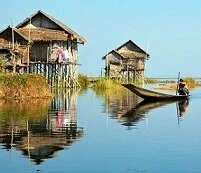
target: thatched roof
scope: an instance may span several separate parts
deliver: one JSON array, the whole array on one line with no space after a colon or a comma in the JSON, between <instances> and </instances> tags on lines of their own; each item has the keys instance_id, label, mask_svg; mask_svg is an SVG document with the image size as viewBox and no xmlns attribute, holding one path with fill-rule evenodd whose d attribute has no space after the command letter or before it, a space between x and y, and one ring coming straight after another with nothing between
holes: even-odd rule
<instances>
[{"instance_id":1,"label":"thatched roof","mask_svg":"<svg viewBox=\"0 0 201 173\"><path fill-rule=\"evenodd\" d=\"M113 54L118 56L122 58L123 60L124 57L115 50L113 50L111 51L104 56L103 55L102 60L105 60L106 58L106 56L110 55L108 54Z\"/></svg>"},{"instance_id":2,"label":"thatched roof","mask_svg":"<svg viewBox=\"0 0 201 173\"><path fill-rule=\"evenodd\" d=\"M16 28L14 27L8 26L8 27L1 31L0 30L0 35L8 30L8 31L12 32L12 30L18 34L26 40L28 40L28 37L27 37Z\"/></svg>"},{"instance_id":3,"label":"thatched roof","mask_svg":"<svg viewBox=\"0 0 201 173\"><path fill-rule=\"evenodd\" d=\"M30 40L33 41L52 41L54 40L67 41L67 39L68 35L63 31L54 30L41 28L36 28L30 29L30 31L29 33L29 29L25 28L19 28L18 31L25 36L27 37L25 38L29 38L30 35Z\"/></svg>"},{"instance_id":4,"label":"thatched roof","mask_svg":"<svg viewBox=\"0 0 201 173\"><path fill-rule=\"evenodd\" d=\"M134 43L134 42L130 40L126 42L116 49L111 51L104 56L103 55L102 60L105 60L106 58L109 54L113 54L114 56L119 57L123 59L130 59L139 58L148 59L150 55Z\"/></svg>"},{"instance_id":5,"label":"thatched roof","mask_svg":"<svg viewBox=\"0 0 201 173\"><path fill-rule=\"evenodd\" d=\"M150 56L150 55L136 44L131 40L129 40L123 44L116 49L116 51L120 53L126 55L124 56L128 57L128 55L137 57L139 56L140 57L144 57L145 59L145 56L142 55L146 55L146 59L147 58L151 57ZM128 50L126 51L123 50L121 49L127 45L130 44L137 49L135 50L137 51L130 51Z\"/></svg>"},{"instance_id":6,"label":"thatched roof","mask_svg":"<svg viewBox=\"0 0 201 173\"><path fill-rule=\"evenodd\" d=\"M67 34L72 35L73 38L76 38L79 43L84 44L86 43L86 40L81 36L70 28L64 24L62 23L58 20L46 13L40 10L38 11L34 14L29 17L28 17L22 22L15 27L17 28L21 28L28 24L29 23L31 18L33 18L38 15L42 15L41 14L53 22L60 28L67 33Z\"/></svg>"},{"instance_id":7,"label":"thatched roof","mask_svg":"<svg viewBox=\"0 0 201 173\"><path fill-rule=\"evenodd\" d=\"M146 54L142 52L138 52L127 50L119 50L118 53L120 54L125 58L133 59L134 58L148 58L146 57L147 55Z\"/></svg>"},{"instance_id":8,"label":"thatched roof","mask_svg":"<svg viewBox=\"0 0 201 173\"><path fill-rule=\"evenodd\" d=\"M3 32L9 31L7 32L13 32L10 30L14 29L12 30L26 40L29 41L29 37L30 37L30 41L51 41L56 40L63 41L67 41L68 37L68 34L65 33L65 31L56 30L41 28L19 28L19 29L9 26L8 27L0 32L0 36ZM29 31L30 29L30 33Z\"/></svg>"}]
</instances>

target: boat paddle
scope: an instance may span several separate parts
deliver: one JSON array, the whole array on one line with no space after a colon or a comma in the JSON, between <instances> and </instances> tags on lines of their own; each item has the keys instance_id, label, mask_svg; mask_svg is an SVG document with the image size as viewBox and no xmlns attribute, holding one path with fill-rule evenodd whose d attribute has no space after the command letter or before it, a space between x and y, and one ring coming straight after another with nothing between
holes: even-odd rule
<instances>
[{"instance_id":1,"label":"boat paddle","mask_svg":"<svg viewBox=\"0 0 201 173\"><path fill-rule=\"evenodd\" d=\"M179 87L180 74L180 71L178 74L177 86L176 89L176 95L177 95Z\"/></svg>"}]
</instances>

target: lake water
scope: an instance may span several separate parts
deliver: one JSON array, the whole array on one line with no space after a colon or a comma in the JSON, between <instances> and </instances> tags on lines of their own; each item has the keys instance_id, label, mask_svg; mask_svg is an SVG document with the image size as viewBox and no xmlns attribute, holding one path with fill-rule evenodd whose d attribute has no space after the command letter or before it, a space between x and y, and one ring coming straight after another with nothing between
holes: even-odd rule
<instances>
[{"instance_id":1,"label":"lake water","mask_svg":"<svg viewBox=\"0 0 201 173\"><path fill-rule=\"evenodd\" d=\"M160 173L181 172L190 173L201 172L201 163L200 165L201 154L201 88L195 88L191 93L190 101L183 103L174 102L170 103L145 103L139 98L129 92L114 94L106 94L96 93L90 89L80 93L69 91L65 93L57 92L54 100L37 100L30 102L10 102L0 101L0 158L1 172L12 173L10 172L29 173L37 172L48 173L87 173L91 172L102 173ZM180 106L186 106L185 109Z\"/></svg>"}]
</instances>

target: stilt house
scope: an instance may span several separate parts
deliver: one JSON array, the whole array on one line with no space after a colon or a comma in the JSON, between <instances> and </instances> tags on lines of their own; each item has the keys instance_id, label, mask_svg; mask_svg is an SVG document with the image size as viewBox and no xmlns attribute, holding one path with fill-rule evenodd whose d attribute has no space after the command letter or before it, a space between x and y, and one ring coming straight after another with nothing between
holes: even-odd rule
<instances>
[{"instance_id":1,"label":"stilt house","mask_svg":"<svg viewBox=\"0 0 201 173\"><path fill-rule=\"evenodd\" d=\"M105 68L106 76L113 78L117 78L129 80L129 81L134 82L137 80L138 82L142 82L144 81L145 61L149 59L150 55L132 41L130 40L125 43L116 49L111 51L102 58L105 62Z\"/></svg>"},{"instance_id":2,"label":"stilt house","mask_svg":"<svg viewBox=\"0 0 201 173\"><path fill-rule=\"evenodd\" d=\"M73 87L78 85L77 79L78 69L78 44L85 44L86 40L81 36L77 33L61 22L43 11L39 10L34 14L27 18L22 22L15 27L9 26L4 30L0 32L0 62L1 70L4 71L8 69L13 72L40 73L47 77L49 83L54 86L56 85L60 86L61 85L67 87Z\"/></svg>"}]
</instances>

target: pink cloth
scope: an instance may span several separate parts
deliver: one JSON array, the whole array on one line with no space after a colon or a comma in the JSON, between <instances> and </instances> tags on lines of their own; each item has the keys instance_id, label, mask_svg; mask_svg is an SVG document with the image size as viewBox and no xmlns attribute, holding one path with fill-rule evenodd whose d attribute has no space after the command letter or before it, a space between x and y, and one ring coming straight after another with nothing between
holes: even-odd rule
<instances>
[{"instance_id":1,"label":"pink cloth","mask_svg":"<svg viewBox=\"0 0 201 173\"><path fill-rule=\"evenodd\" d=\"M62 63L60 64L64 63L64 53L62 49L60 47L57 51L57 57L58 63Z\"/></svg>"},{"instance_id":2,"label":"pink cloth","mask_svg":"<svg viewBox=\"0 0 201 173\"><path fill-rule=\"evenodd\" d=\"M63 123L63 115L64 115L62 111L58 111L57 113L56 122L57 128L61 128Z\"/></svg>"}]
</instances>

